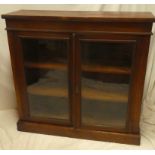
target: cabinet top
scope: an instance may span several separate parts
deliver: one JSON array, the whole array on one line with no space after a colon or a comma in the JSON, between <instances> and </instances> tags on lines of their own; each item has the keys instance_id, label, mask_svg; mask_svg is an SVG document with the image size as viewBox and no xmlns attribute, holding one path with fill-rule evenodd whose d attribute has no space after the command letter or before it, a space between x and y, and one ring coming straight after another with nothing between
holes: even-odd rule
<instances>
[{"instance_id":1,"label":"cabinet top","mask_svg":"<svg viewBox=\"0 0 155 155\"><path fill-rule=\"evenodd\" d=\"M86 21L84 22L90 21L94 21L113 22L155 22L155 16L150 12L114 12L96 11L62 11L36 10L20 10L18 11L17 11L2 15L2 18L9 19L15 19L34 20L52 20L71 21Z\"/></svg>"}]
</instances>

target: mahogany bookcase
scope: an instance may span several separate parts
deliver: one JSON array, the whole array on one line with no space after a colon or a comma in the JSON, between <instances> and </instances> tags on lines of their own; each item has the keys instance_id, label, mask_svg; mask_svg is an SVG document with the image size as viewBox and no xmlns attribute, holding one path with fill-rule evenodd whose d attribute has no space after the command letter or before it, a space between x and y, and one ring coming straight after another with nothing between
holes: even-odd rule
<instances>
[{"instance_id":1,"label":"mahogany bookcase","mask_svg":"<svg viewBox=\"0 0 155 155\"><path fill-rule=\"evenodd\" d=\"M11 57L18 108L19 115L18 130L23 131L48 134L107 141L131 144L140 144L140 132L139 125L144 81L151 33L152 27L155 17L149 12L144 13L136 12L99 12L65 11L58 11L21 10L1 16L6 20L6 27Z\"/></svg>"}]
</instances>

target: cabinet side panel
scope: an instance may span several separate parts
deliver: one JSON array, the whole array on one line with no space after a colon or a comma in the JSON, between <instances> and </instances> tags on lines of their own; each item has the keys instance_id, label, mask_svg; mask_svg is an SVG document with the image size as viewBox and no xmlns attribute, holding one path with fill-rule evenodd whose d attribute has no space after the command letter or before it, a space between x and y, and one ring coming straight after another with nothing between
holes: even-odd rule
<instances>
[{"instance_id":1,"label":"cabinet side panel","mask_svg":"<svg viewBox=\"0 0 155 155\"><path fill-rule=\"evenodd\" d=\"M147 59L149 48L150 37L148 36L149 37L144 37L141 39L137 41L137 50L135 54L134 60L133 73L132 86L130 98L131 107L130 112L130 116L131 118L129 120L130 131L134 133L139 133L139 124L141 111L141 107L142 101L143 91L145 76L147 61Z\"/></svg>"},{"instance_id":2,"label":"cabinet side panel","mask_svg":"<svg viewBox=\"0 0 155 155\"><path fill-rule=\"evenodd\" d=\"M26 119L26 114L27 116L28 112L26 105L27 101L25 89L24 75L23 68L23 64L22 60L21 51L17 42L18 39L17 38L14 32L8 32L8 40L10 52L11 59L11 63L13 72L14 84L16 93L17 105L19 115L21 119Z\"/></svg>"}]
</instances>

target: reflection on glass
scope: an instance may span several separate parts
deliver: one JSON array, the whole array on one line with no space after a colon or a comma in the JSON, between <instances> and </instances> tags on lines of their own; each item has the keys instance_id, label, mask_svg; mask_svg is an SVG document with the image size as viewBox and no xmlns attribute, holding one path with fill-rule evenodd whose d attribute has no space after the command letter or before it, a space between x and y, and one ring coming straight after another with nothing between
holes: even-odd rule
<instances>
[{"instance_id":1,"label":"reflection on glass","mask_svg":"<svg viewBox=\"0 0 155 155\"><path fill-rule=\"evenodd\" d=\"M35 117L48 118L68 120L69 118L69 114L68 81L68 71L67 66L68 56L67 52L68 48L67 42L63 40L46 40L28 39L24 39L22 40L24 60L25 69L25 73L27 85L28 100L29 100L30 115Z\"/></svg>"},{"instance_id":2,"label":"reflection on glass","mask_svg":"<svg viewBox=\"0 0 155 155\"><path fill-rule=\"evenodd\" d=\"M124 127L125 125L127 108L128 96L128 91L129 85L127 84L120 84L108 82L101 81L97 79L92 79L88 77L83 77L85 76L83 73L82 84L82 123L88 125L102 126L109 127L113 126L120 127Z\"/></svg>"},{"instance_id":3,"label":"reflection on glass","mask_svg":"<svg viewBox=\"0 0 155 155\"><path fill-rule=\"evenodd\" d=\"M42 63L61 63L66 64L67 62L68 46L67 41L61 40L46 40L28 39L24 39L22 40L22 44L24 51L24 57L25 61L31 62Z\"/></svg>"},{"instance_id":4,"label":"reflection on glass","mask_svg":"<svg viewBox=\"0 0 155 155\"><path fill-rule=\"evenodd\" d=\"M108 66L106 67L112 66L123 67L127 67L131 66L132 50L133 52L134 45L131 43L110 42L87 42L83 41L82 43L81 41L81 56L83 59L83 65L98 65L103 67L104 66Z\"/></svg>"},{"instance_id":5,"label":"reflection on glass","mask_svg":"<svg viewBox=\"0 0 155 155\"><path fill-rule=\"evenodd\" d=\"M130 80L131 68L132 52L134 47L131 43L107 42L90 42L82 41L81 44L81 59L82 63L81 68L82 72L81 77L81 101L82 107L81 105L82 115L82 125L86 125L106 127L114 127L125 128L127 115L128 101L129 84Z\"/></svg>"}]
</instances>

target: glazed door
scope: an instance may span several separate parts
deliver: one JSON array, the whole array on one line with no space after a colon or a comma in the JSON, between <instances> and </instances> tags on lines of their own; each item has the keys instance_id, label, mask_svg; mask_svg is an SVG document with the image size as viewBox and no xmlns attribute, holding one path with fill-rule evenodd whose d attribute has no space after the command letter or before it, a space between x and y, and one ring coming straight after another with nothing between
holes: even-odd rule
<instances>
[{"instance_id":1,"label":"glazed door","mask_svg":"<svg viewBox=\"0 0 155 155\"><path fill-rule=\"evenodd\" d=\"M71 112L71 95L71 75L72 67L70 63L71 58L71 51L70 46L71 42L69 34L55 34L45 33L41 34L37 33L32 33L21 34L18 36L23 60L24 76L24 83L26 83L25 89L26 97L27 95L25 106L27 110L28 119L41 122L49 122L55 124L60 124L71 125L72 121Z\"/></svg>"},{"instance_id":2,"label":"glazed door","mask_svg":"<svg viewBox=\"0 0 155 155\"><path fill-rule=\"evenodd\" d=\"M115 35L112 36L108 35L79 35L77 41L77 47L79 47L76 52L77 52L78 61L81 65L77 66L78 73L77 74L79 85L79 91L77 95L79 99L80 106L78 112L80 116L79 125L82 128L86 128L98 130L105 130L112 131L127 132L129 127L128 124L129 124L128 120L130 119L130 112L131 106L129 97L131 88L132 76L132 70L134 62L134 56L136 48L136 42L134 38Z\"/></svg>"}]
</instances>

